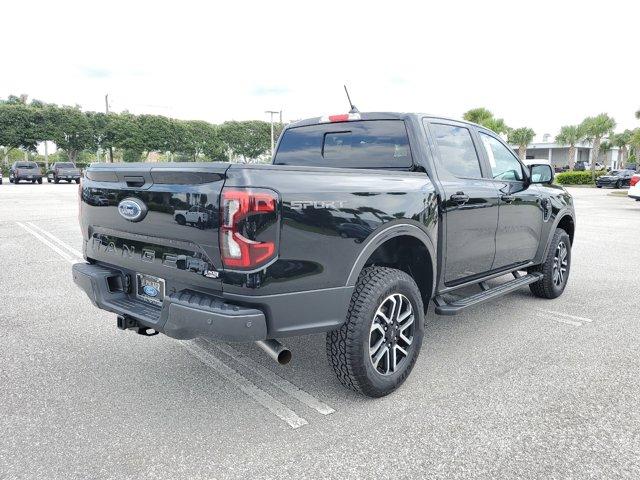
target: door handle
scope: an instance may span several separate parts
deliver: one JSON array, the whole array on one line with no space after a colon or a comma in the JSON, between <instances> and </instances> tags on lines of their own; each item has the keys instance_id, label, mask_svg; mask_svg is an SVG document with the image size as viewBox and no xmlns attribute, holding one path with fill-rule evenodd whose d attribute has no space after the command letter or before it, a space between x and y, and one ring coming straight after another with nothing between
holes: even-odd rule
<instances>
[{"instance_id":1,"label":"door handle","mask_svg":"<svg viewBox=\"0 0 640 480\"><path fill-rule=\"evenodd\" d=\"M508 204L512 203L515 199L515 196L507 194L501 196L501 200Z\"/></svg>"},{"instance_id":2,"label":"door handle","mask_svg":"<svg viewBox=\"0 0 640 480\"><path fill-rule=\"evenodd\" d=\"M463 205L469 201L469 196L465 194L463 193L465 192L458 192L456 193L451 195L450 198L451 201L454 202L459 205Z\"/></svg>"}]
</instances>

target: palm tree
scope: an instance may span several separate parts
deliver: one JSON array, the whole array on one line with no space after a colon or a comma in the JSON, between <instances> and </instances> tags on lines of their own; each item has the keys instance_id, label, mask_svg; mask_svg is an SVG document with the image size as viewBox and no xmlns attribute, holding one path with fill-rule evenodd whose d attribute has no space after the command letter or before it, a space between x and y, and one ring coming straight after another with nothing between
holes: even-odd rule
<instances>
[{"instance_id":1,"label":"palm tree","mask_svg":"<svg viewBox=\"0 0 640 480\"><path fill-rule=\"evenodd\" d=\"M635 153L635 159L636 163L640 163L640 128L633 130L631 136L629 143L633 148Z\"/></svg>"},{"instance_id":2,"label":"palm tree","mask_svg":"<svg viewBox=\"0 0 640 480\"><path fill-rule=\"evenodd\" d=\"M508 140L510 143L518 145L518 152L520 160L523 161L526 159L526 152L527 146L531 143L535 136L535 133L533 129L526 127L522 127L510 131L509 133Z\"/></svg>"},{"instance_id":3,"label":"palm tree","mask_svg":"<svg viewBox=\"0 0 640 480\"><path fill-rule=\"evenodd\" d=\"M628 147L630 143L633 132L627 129L623 132L618 134L614 134L610 139L613 144L619 148L620 156L619 168L624 168L627 159L628 153Z\"/></svg>"},{"instance_id":4,"label":"palm tree","mask_svg":"<svg viewBox=\"0 0 640 480\"><path fill-rule=\"evenodd\" d=\"M578 125L562 126L560 132L555 139L556 143L560 144L569 145L569 149L568 153L569 159L569 169L573 171L575 164L576 144L584 140L585 135L583 129Z\"/></svg>"},{"instance_id":5,"label":"palm tree","mask_svg":"<svg viewBox=\"0 0 640 480\"><path fill-rule=\"evenodd\" d=\"M581 127L584 130L586 138L592 143L591 170L592 176L592 180L595 181L595 165L598 159L601 144L603 137L612 132L616 125L616 121L605 113L602 113L594 117L588 117L582 122Z\"/></svg>"},{"instance_id":6,"label":"palm tree","mask_svg":"<svg viewBox=\"0 0 640 480\"><path fill-rule=\"evenodd\" d=\"M481 125L499 134L508 133L510 129L501 118L495 118L492 112L483 107L479 107L470 110L464 113L463 118L467 121Z\"/></svg>"}]
</instances>

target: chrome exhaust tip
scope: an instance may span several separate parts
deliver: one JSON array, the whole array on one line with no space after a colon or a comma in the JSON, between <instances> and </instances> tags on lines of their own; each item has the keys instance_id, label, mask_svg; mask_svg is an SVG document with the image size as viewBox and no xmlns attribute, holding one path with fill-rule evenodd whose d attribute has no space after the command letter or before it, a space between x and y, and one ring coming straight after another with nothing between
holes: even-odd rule
<instances>
[{"instance_id":1,"label":"chrome exhaust tip","mask_svg":"<svg viewBox=\"0 0 640 480\"><path fill-rule=\"evenodd\" d=\"M285 365L289 363L292 357L291 351L279 342L273 339L265 340L255 341L256 345L264 351L274 360L281 365Z\"/></svg>"}]
</instances>

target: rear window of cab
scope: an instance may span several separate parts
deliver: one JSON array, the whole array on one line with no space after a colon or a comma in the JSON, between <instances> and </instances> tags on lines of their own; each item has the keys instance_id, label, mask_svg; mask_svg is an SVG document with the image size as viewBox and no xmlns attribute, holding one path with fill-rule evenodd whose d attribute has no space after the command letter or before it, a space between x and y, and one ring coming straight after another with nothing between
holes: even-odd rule
<instances>
[{"instance_id":1,"label":"rear window of cab","mask_svg":"<svg viewBox=\"0 0 640 480\"><path fill-rule=\"evenodd\" d=\"M408 168L412 166L412 161L407 131L403 120L361 120L357 121L326 123L290 128L284 132L274 159L274 164L279 165L314 166L360 168Z\"/></svg>"}]
</instances>

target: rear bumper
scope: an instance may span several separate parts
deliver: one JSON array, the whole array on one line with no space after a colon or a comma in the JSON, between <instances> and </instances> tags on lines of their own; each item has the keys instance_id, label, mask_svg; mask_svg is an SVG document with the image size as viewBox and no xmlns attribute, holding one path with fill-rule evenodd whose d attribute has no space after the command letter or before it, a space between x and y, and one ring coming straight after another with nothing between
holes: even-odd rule
<instances>
[{"instance_id":1,"label":"rear bumper","mask_svg":"<svg viewBox=\"0 0 640 480\"><path fill-rule=\"evenodd\" d=\"M49 175L50 178L55 178L67 180L68 179L73 180L81 178L81 174L66 174L63 173L55 175L53 174Z\"/></svg>"},{"instance_id":2,"label":"rear bumper","mask_svg":"<svg viewBox=\"0 0 640 480\"><path fill-rule=\"evenodd\" d=\"M15 175L14 178L20 180L36 180L41 179L44 177L41 175L36 174L32 175Z\"/></svg>"},{"instance_id":3,"label":"rear bumper","mask_svg":"<svg viewBox=\"0 0 640 480\"><path fill-rule=\"evenodd\" d=\"M95 264L78 263L73 265L73 280L97 307L117 314L135 319L141 324L175 338L186 339L202 337L234 342L245 342L326 332L338 328L344 323L354 287L338 287L307 291L269 295L207 294L186 289L165 296L162 306L151 304L123 291L112 291L109 286L109 277L123 277L123 271L107 266Z\"/></svg>"},{"instance_id":4,"label":"rear bumper","mask_svg":"<svg viewBox=\"0 0 640 480\"><path fill-rule=\"evenodd\" d=\"M148 327L177 339L189 339L202 337L234 342L247 342L267 339L267 333L265 313L258 309L244 307L228 303L219 298L192 291L185 290L166 296L161 307L136 298L120 290L113 291L109 285L109 277L123 277L120 271L97 265L78 263L73 265L73 280L97 307L124 316L129 317Z\"/></svg>"}]
</instances>

